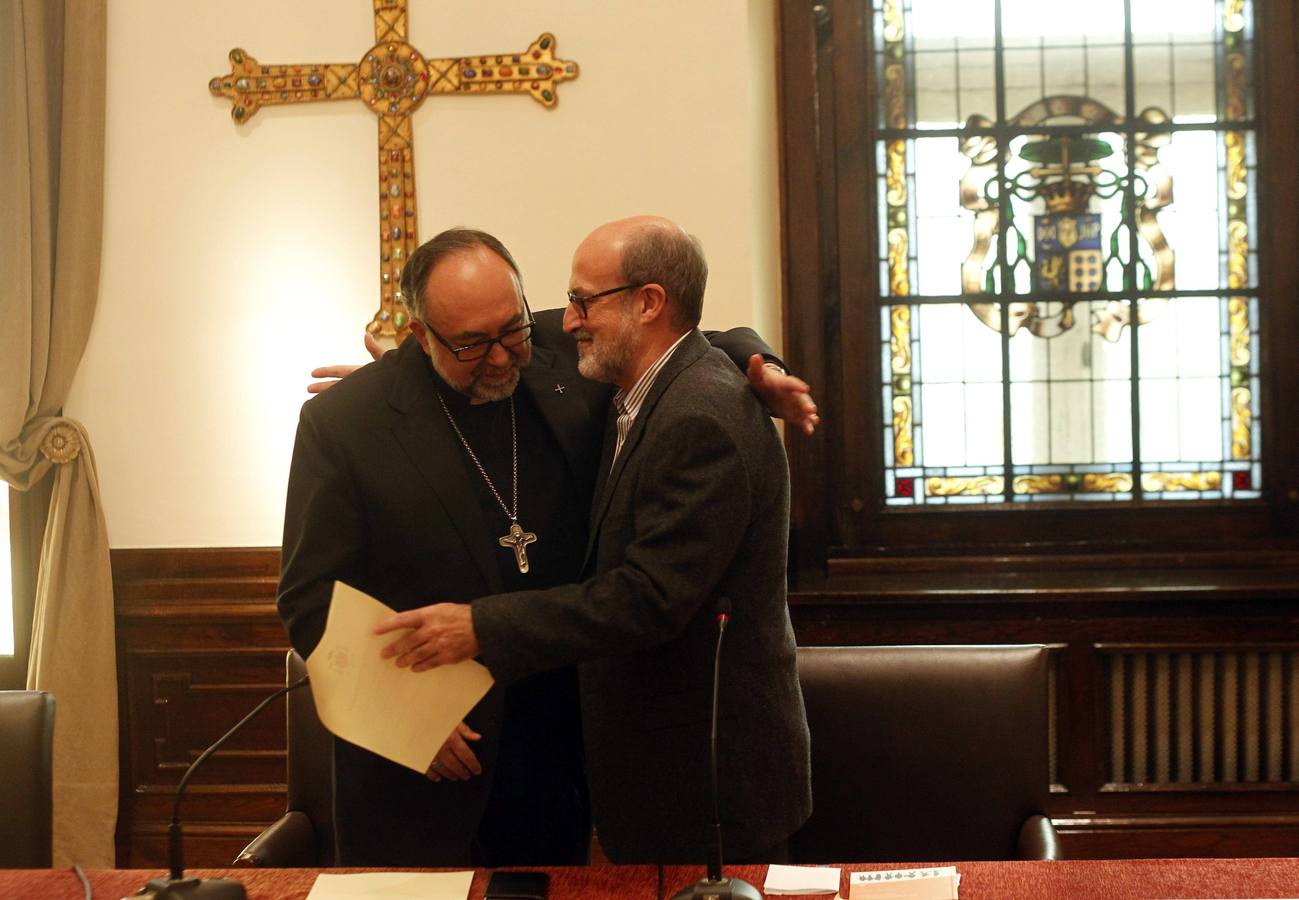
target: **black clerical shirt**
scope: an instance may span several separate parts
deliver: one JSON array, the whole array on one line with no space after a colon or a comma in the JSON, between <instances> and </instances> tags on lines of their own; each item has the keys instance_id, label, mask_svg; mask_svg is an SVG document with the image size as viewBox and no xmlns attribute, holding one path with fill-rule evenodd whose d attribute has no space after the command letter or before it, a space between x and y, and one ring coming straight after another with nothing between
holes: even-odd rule
<instances>
[{"instance_id":1,"label":"black clerical shirt","mask_svg":"<svg viewBox=\"0 0 1299 900\"><path fill-rule=\"evenodd\" d=\"M532 675L506 687L500 747L492 790L474 844L475 863L485 865L551 865L585 863L589 827L576 673L572 667ZM505 591L540 589L577 581L585 550L588 509L581 500L564 455L527 389L522 384L513 392L518 448L518 522L525 531L536 533L537 541L527 546L529 573L519 573L513 549L497 546L492 548ZM509 400L473 404L433 372L435 386L507 508L512 505L513 446ZM511 522L467 453L465 467L490 535L506 536ZM572 829L547 826L547 819L576 825Z\"/></svg>"},{"instance_id":2,"label":"black clerical shirt","mask_svg":"<svg viewBox=\"0 0 1299 900\"><path fill-rule=\"evenodd\" d=\"M565 457L527 389L521 385L513 394L517 432L519 479L518 523L524 531L535 533L537 541L526 546L530 572L520 574L512 548L497 546L491 548L506 592L545 588L577 581L585 549L588 509L581 503ZM494 538L507 535L511 522L501 506L512 507L512 453L510 399L478 404L447 386L443 380L435 375L435 384L466 441L477 456L500 497L499 503L467 452L464 459L468 477L479 502L484 522Z\"/></svg>"}]
</instances>

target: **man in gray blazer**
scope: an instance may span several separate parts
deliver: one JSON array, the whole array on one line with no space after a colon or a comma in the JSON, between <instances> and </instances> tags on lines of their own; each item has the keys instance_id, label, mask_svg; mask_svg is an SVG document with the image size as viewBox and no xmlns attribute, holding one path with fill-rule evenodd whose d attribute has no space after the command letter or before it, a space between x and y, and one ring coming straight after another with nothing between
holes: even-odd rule
<instances>
[{"instance_id":1,"label":"man in gray blazer","mask_svg":"<svg viewBox=\"0 0 1299 900\"><path fill-rule=\"evenodd\" d=\"M809 742L785 590L789 492L786 459L777 433L732 363L710 348L698 331L707 269L697 241L668 220L643 217L602 225L581 244L574 257L564 329L576 338L581 374L618 385L598 475L582 584L488 596L467 604L437 604L397 615L378 630L403 633L384 653L420 670L478 655L502 684L554 667L580 663L583 724L593 810L603 848L615 862L703 862L709 845L708 733L712 668L719 602L729 600L731 620L723 650L718 748L723 834L732 859L758 861L781 857L786 840L810 815Z\"/></svg>"}]
</instances>

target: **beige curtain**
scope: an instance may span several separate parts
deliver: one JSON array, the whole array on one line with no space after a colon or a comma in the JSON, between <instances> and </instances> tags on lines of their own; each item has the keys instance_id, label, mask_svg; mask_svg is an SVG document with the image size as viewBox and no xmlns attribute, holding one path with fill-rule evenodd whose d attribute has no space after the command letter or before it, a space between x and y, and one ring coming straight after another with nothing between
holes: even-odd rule
<instances>
[{"instance_id":1,"label":"beige curtain","mask_svg":"<svg viewBox=\"0 0 1299 900\"><path fill-rule=\"evenodd\" d=\"M48 519L41 537L27 687L52 692L56 699L54 790L54 865L112 866L118 771L117 704L112 586L106 532L93 456L83 427L60 414L86 343L97 299L102 219L106 57L105 0L3 0L0 13L0 323L0 478L23 492L54 470Z\"/></svg>"}]
</instances>

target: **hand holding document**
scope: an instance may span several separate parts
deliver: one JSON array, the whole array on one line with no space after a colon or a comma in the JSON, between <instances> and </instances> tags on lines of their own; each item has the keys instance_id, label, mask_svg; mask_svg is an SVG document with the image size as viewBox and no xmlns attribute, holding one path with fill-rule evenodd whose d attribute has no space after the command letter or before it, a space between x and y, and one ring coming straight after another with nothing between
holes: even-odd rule
<instances>
[{"instance_id":1,"label":"hand holding document","mask_svg":"<svg viewBox=\"0 0 1299 900\"><path fill-rule=\"evenodd\" d=\"M494 682L489 671L472 659L418 673L381 658L380 652L391 638L373 634L375 625L394 616L394 611L367 594L336 581L323 637L306 662L318 716L327 729L339 737L421 773L426 772L440 746L465 715L480 701Z\"/></svg>"}]
</instances>

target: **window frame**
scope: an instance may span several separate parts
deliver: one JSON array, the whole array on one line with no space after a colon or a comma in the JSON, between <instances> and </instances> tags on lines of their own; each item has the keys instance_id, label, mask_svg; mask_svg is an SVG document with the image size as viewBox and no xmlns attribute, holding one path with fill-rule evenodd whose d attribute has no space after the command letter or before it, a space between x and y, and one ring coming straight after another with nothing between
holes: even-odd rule
<instances>
[{"instance_id":1,"label":"window frame","mask_svg":"<svg viewBox=\"0 0 1299 900\"><path fill-rule=\"evenodd\" d=\"M1244 501L1146 501L1138 505L1077 503L996 504L944 509L884 506L880 365L877 344L879 305L875 176L876 93L871 4L862 0L780 0L777 10L782 201L783 315L787 359L812 383L825 420L817 439L793 438L788 442L793 486L791 572L795 587L810 587L863 570L861 561L896 556L1092 553L1187 551L1273 546L1299 535L1299 454L1286 451L1299 444L1299 357L1284 336L1299 334L1299 199L1299 177L1290 161L1299 157L1299 98L1288 86L1299 82L1299 15L1285 0L1254 0L1255 16L1268 27L1254 29L1258 164L1267 181L1258 198L1258 233L1263 497Z\"/></svg>"},{"instance_id":2,"label":"window frame","mask_svg":"<svg viewBox=\"0 0 1299 900\"><path fill-rule=\"evenodd\" d=\"M0 547L0 552L11 553L15 653L11 656L0 656L0 690L17 690L26 688L41 537L45 530L54 478L52 470L27 492L18 491L0 482L0 490L9 491L9 518L11 547Z\"/></svg>"}]
</instances>

